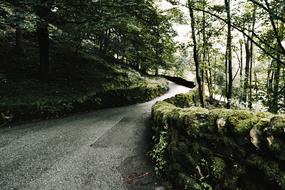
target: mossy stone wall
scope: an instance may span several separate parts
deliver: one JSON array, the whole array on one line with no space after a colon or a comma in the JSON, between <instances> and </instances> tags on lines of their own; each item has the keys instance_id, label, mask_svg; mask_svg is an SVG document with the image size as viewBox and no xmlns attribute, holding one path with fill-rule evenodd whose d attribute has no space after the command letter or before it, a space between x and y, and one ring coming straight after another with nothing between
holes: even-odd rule
<instances>
[{"instance_id":1,"label":"mossy stone wall","mask_svg":"<svg viewBox=\"0 0 285 190\"><path fill-rule=\"evenodd\" d=\"M268 113L258 113L242 110L214 109L210 110L194 106L186 108L185 104L193 105L193 94L190 93L185 95L179 95L174 98L154 104L152 111L152 116L155 146L153 147L152 156L155 160L157 172L166 175L172 183L176 189L187 189L192 190L198 189L233 190L239 189L244 190L285 190L285 115L275 115Z\"/></svg>"}]
</instances>

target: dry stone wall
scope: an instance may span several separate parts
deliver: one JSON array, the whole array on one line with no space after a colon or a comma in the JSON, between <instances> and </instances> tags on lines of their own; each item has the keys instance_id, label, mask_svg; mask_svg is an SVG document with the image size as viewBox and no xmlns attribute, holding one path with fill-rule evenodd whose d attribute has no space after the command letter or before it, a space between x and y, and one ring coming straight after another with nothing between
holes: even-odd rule
<instances>
[{"instance_id":1,"label":"dry stone wall","mask_svg":"<svg viewBox=\"0 0 285 190\"><path fill-rule=\"evenodd\" d=\"M183 95L179 95L173 98L154 104L152 111L152 115L154 138L154 146L152 152L152 156L155 162L156 171L161 174L166 175L173 185L175 189L186 189L193 190L204 189L227 190L285 190L285 116L259 112L257 113L244 110L210 109L210 110L194 106L194 95L190 93Z\"/></svg>"}]
</instances>

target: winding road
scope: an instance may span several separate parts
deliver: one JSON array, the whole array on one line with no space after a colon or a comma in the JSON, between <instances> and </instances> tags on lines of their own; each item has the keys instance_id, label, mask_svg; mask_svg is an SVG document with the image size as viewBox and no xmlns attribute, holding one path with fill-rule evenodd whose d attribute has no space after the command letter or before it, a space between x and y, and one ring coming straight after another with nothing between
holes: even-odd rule
<instances>
[{"instance_id":1,"label":"winding road","mask_svg":"<svg viewBox=\"0 0 285 190\"><path fill-rule=\"evenodd\" d=\"M14 190L18 189L31 190L101 190L109 190L142 189L149 190L154 189L159 186L159 179L156 179L155 175L146 155L148 149L149 135L149 128L148 123L152 106L155 102L172 96L179 93L184 93L190 89L170 83L170 89L168 93L152 101L146 103L117 108L106 109L84 114L80 114L60 119L44 121L16 126L9 128L0 128L0 190Z\"/></svg>"}]
</instances>

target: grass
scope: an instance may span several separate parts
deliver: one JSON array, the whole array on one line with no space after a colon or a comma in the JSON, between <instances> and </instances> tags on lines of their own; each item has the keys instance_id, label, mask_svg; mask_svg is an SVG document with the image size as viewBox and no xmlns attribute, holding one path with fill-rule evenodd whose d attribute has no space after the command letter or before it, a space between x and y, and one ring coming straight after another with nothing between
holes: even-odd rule
<instances>
[{"instance_id":1,"label":"grass","mask_svg":"<svg viewBox=\"0 0 285 190\"><path fill-rule=\"evenodd\" d=\"M44 82L37 79L36 76L38 65L37 53L35 48L27 49L26 56L22 57L15 57L12 51L8 51L2 46L0 46L0 59L5 61L0 65L0 69L2 76L2 80L0 77L0 126L9 121L15 122L58 117L72 112L76 112L116 106L146 101L166 91L166 82L160 79L143 76L138 72L125 66L113 64L98 56L89 56L76 54L64 48L58 48L51 53L51 58L52 72L48 81Z\"/></svg>"}]
</instances>

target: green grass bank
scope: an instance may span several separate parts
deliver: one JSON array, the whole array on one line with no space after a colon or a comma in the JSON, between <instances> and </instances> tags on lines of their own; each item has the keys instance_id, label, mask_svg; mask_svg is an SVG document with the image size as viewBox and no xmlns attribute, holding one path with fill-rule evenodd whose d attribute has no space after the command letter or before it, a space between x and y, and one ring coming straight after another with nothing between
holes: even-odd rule
<instances>
[{"instance_id":1,"label":"green grass bank","mask_svg":"<svg viewBox=\"0 0 285 190\"><path fill-rule=\"evenodd\" d=\"M9 126L10 123L56 118L73 113L89 111L99 109L126 105L148 101L166 92L168 88L165 80L157 78L145 76L134 70L127 67L110 62L99 56L85 56L68 52L56 50L52 55L52 72L48 81L40 81L35 74L38 69L36 56L32 57L16 57L4 55L0 55L7 58L0 66L1 73L0 78L0 126Z\"/></svg>"}]
</instances>

